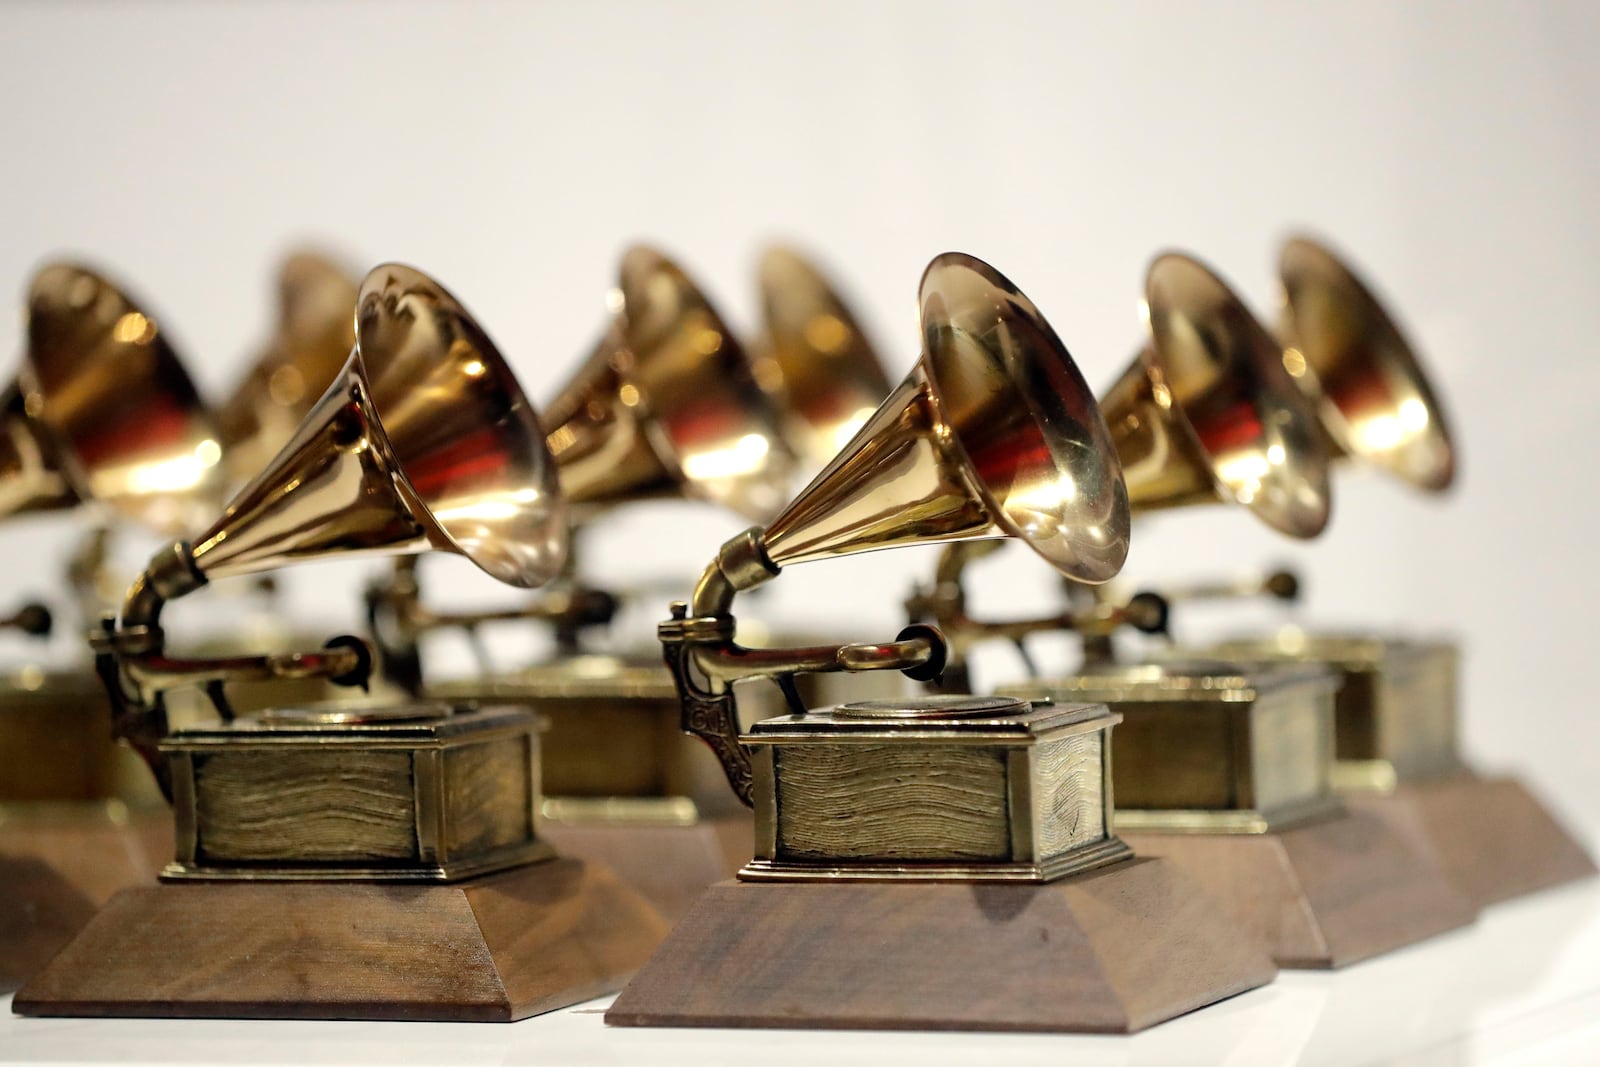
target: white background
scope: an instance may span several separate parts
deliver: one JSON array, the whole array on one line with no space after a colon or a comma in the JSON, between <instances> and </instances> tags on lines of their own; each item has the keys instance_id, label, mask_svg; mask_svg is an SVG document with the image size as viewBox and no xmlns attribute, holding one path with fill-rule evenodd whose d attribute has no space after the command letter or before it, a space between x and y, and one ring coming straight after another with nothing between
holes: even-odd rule
<instances>
[{"instance_id":1,"label":"white background","mask_svg":"<svg viewBox=\"0 0 1600 1067\"><path fill-rule=\"evenodd\" d=\"M273 264L295 240L323 241L359 265L400 258L434 272L477 312L536 398L550 396L598 330L620 249L644 238L675 252L741 325L754 322L752 263L762 241L786 236L822 253L852 295L897 376L917 354L913 299L924 262L946 248L977 253L1011 276L1049 316L1093 383L1109 383L1134 350L1143 266L1162 247L1187 247L1212 261L1260 306L1271 299L1276 240L1305 225L1336 239L1391 299L1438 376L1463 445L1463 479L1450 498L1433 502L1351 469L1338 477L1335 522L1319 542L1292 545L1226 508L1199 509L1139 526L1128 572L1134 580L1225 572L1282 559L1304 568L1311 619L1456 632L1466 640L1467 743L1481 764L1523 768L1591 835L1600 834L1596 787L1594 477L1600 150L1599 7L1578 3L876 4L796 4L13 4L0 11L0 285L19 295L36 263L61 251L93 258L143 294L211 396L223 396L268 328ZM841 639L892 635L901 598L932 557L918 550L794 569L758 609L773 617L827 621ZM676 577L684 588L739 520L683 505L631 510L597 531L589 557L620 577ZM0 530L0 588L21 594L54 584L73 522L36 517ZM293 611L331 630L350 625L361 566L326 563L291 578ZM983 571L980 608L1043 608L1055 595L1045 571L1018 548ZM429 570L463 600L499 595L463 563L445 559ZM1234 608L1189 615L1188 635L1246 626L1271 614ZM20 337L15 300L0 308L0 337ZM653 602L629 622L643 635L660 610ZM989 677L1017 670L1001 655Z\"/></svg>"}]
</instances>

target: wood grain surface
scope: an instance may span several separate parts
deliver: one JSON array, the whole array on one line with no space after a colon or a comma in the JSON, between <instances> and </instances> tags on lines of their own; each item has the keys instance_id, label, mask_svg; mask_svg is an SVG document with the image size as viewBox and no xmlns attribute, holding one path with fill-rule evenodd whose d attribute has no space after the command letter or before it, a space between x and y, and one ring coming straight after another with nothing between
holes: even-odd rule
<instances>
[{"instance_id":1,"label":"wood grain surface","mask_svg":"<svg viewBox=\"0 0 1600 1067\"><path fill-rule=\"evenodd\" d=\"M842 858L900 861L957 860L1003 860L1011 849L1003 750L973 746L866 744L777 745L776 765L779 859L809 860Z\"/></svg>"},{"instance_id":2,"label":"wood grain surface","mask_svg":"<svg viewBox=\"0 0 1600 1067\"><path fill-rule=\"evenodd\" d=\"M708 886L732 876L750 858L753 829L749 814L701 821L689 826L659 827L604 824L564 824L551 821L543 824L543 836L563 854L599 863L614 871L621 880L646 898L670 922L676 922ZM742 842L742 853L733 843Z\"/></svg>"},{"instance_id":3,"label":"wood grain surface","mask_svg":"<svg viewBox=\"0 0 1600 1067\"><path fill-rule=\"evenodd\" d=\"M1402 784L1393 794L1351 793L1345 798L1348 805L1382 819L1400 831L1415 827L1432 848L1450 880L1480 907L1595 875L1596 864L1551 812L1518 780L1508 777L1486 777L1465 773L1433 781Z\"/></svg>"},{"instance_id":4,"label":"wood grain surface","mask_svg":"<svg viewBox=\"0 0 1600 1067\"><path fill-rule=\"evenodd\" d=\"M666 933L666 924L640 897L598 866L566 858L446 886L340 883L199 882L172 883L121 892L70 944L17 994L13 1008L25 1015L392 1019L509 1021L590 998L617 988Z\"/></svg>"},{"instance_id":5,"label":"wood grain surface","mask_svg":"<svg viewBox=\"0 0 1600 1067\"><path fill-rule=\"evenodd\" d=\"M198 858L204 861L265 861L291 859L304 863L380 861L415 857L418 849L415 828L411 753L402 751L365 750L345 747L325 751L299 750L291 753L251 750L211 754L196 759L196 808L199 830Z\"/></svg>"},{"instance_id":6,"label":"wood grain surface","mask_svg":"<svg viewBox=\"0 0 1600 1067\"><path fill-rule=\"evenodd\" d=\"M1263 953L1170 863L1140 859L1046 885L981 885L946 883L720 883L705 893L607 1012L607 1022L619 1025L1130 1032L1270 981L1276 971Z\"/></svg>"},{"instance_id":7,"label":"wood grain surface","mask_svg":"<svg viewBox=\"0 0 1600 1067\"><path fill-rule=\"evenodd\" d=\"M10 815L0 827L0 994L16 990L66 944L119 889L150 883L173 854L173 834L170 814L164 810L133 813L123 825L106 820L99 806L76 817L65 811Z\"/></svg>"},{"instance_id":8,"label":"wood grain surface","mask_svg":"<svg viewBox=\"0 0 1600 1067\"><path fill-rule=\"evenodd\" d=\"M1181 868L1222 904L1238 923L1268 947L1280 967L1327 968L1344 966L1470 924L1478 909L1446 877L1433 855L1412 834L1397 832L1389 821L1358 811L1267 834L1122 834L1138 854L1165 857Z\"/></svg>"}]
</instances>

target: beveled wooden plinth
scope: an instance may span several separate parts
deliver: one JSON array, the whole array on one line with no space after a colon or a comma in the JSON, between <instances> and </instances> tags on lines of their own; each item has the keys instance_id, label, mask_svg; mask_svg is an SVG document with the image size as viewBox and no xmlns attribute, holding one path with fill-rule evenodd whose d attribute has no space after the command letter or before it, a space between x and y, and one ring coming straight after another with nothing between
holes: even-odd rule
<instances>
[{"instance_id":1,"label":"beveled wooden plinth","mask_svg":"<svg viewBox=\"0 0 1600 1067\"><path fill-rule=\"evenodd\" d=\"M8 809L0 826L0 994L15 991L56 954L119 889L152 882L172 850L172 820L167 810L125 812L120 806L88 802Z\"/></svg>"},{"instance_id":2,"label":"beveled wooden plinth","mask_svg":"<svg viewBox=\"0 0 1600 1067\"><path fill-rule=\"evenodd\" d=\"M541 825L541 835L563 854L603 864L651 903L670 924L677 921L708 886L732 876L751 857L754 821L747 813L701 819L686 826L652 826L606 823L566 823L550 820Z\"/></svg>"},{"instance_id":3,"label":"beveled wooden plinth","mask_svg":"<svg viewBox=\"0 0 1600 1067\"><path fill-rule=\"evenodd\" d=\"M607 1012L606 1021L614 1025L885 1029L1132 1032L1268 982L1276 975L1270 960L1174 865L1159 860L1137 859L1044 885L932 882L720 883L704 894Z\"/></svg>"},{"instance_id":4,"label":"beveled wooden plinth","mask_svg":"<svg viewBox=\"0 0 1600 1067\"><path fill-rule=\"evenodd\" d=\"M1349 793L1345 801L1353 808L1392 822L1398 820L1419 822L1452 883L1480 907L1594 875L1597 867L1576 840L1520 781L1510 777L1484 777L1468 772L1440 779L1401 784L1391 793Z\"/></svg>"},{"instance_id":5,"label":"beveled wooden plinth","mask_svg":"<svg viewBox=\"0 0 1600 1067\"><path fill-rule=\"evenodd\" d=\"M345 882L169 882L122 892L14 998L14 1011L34 1015L509 1021L555 1009L615 990L648 956L667 926L643 900L603 868L571 859L557 859L449 885L410 885Z\"/></svg>"},{"instance_id":6,"label":"beveled wooden plinth","mask_svg":"<svg viewBox=\"0 0 1600 1067\"><path fill-rule=\"evenodd\" d=\"M1166 857L1181 868L1226 908L1231 917L1266 946L1279 966L1294 968L1337 968L1467 925L1475 919L1477 909L1445 876L1414 817L1381 818L1366 811L1353 811L1279 831L1255 834L1122 833L1137 853Z\"/></svg>"}]
</instances>

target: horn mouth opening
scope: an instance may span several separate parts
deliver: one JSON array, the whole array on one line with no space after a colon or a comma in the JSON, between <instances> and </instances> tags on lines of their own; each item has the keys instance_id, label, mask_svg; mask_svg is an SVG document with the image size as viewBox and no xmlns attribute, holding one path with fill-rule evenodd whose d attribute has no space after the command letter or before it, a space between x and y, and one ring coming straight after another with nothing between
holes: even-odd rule
<instances>
[{"instance_id":1,"label":"horn mouth opening","mask_svg":"<svg viewBox=\"0 0 1600 1067\"><path fill-rule=\"evenodd\" d=\"M222 475L220 436L191 379L155 319L117 285L93 270L72 263L54 263L41 268L30 283L27 308L27 351L19 377L27 413L45 427L60 448L64 477L84 499L103 501L122 516L167 533L182 534L204 519L217 507Z\"/></svg>"},{"instance_id":2,"label":"horn mouth opening","mask_svg":"<svg viewBox=\"0 0 1600 1067\"><path fill-rule=\"evenodd\" d=\"M1286 363L1297 383L1317 406L1324 428L1342 452L1365 459L1405 482L1427 491L1443 491L1453 483L1456 471L1456 450L1445 415L1416 353L1382 303L1348 265L1325 246L1304 236L1285 241L1279 260L1279 275L1283 290Z\"/></svg>"},{"instance_id":3,"label":"horn mouth opening","mask_svg":"<svg viewBox=\"0 0 1600 1067\"><path fill-rule=\"evenodd\" d=\"M805 256L786 246L770 246L763 252L757 269L766 343L757 366L758 380L779 402L790 449L810 465L821 466L833 458L871 416L893 387L859 323L824 275Z\"/></svg>"},{"instance_id":4,"label":"horn mouth opening","mask_svg":"<svg viewBox=\"0 0 1600 1067\"><path fill-rule=\"evenodd\" d=\"M358 359L380 425L394 453L404 490L418 503L445 543L496 579L523 588L537 587L556 576L566 556L568 532L565 509L535 412L500 352L462 305L436 281L414 268L390 263L371 270L360 287L355 317Z\"/></svg>"},{"instance_id":5,"label":"horn mouth opening","mask_svg":"<svg viewBox=\"0 0 1600 1067\"><path fill-rule=\"evenodd\" d=\"M618 370L647 417L641 421L660 453L670 458L682 476L686 492L757 521L769 519L785 502L794 464L771 401L757 383L755 365L701 291L679 266L654 249L637 245L626 252L620 270L618 319L630 365Z\"/></svg>"},{"instance_id":6,"label":"horn mouth opening","mask_svg":"<svg viewBox=\"0 0 1600 1067\"><path fill-rule=\"evenodd\" d=\"M1152 380L1157 404L1180 416L1174 420L1206 460L1214 485L1224 499L1244 506L1274 529L1299 539L1317 535L1326 527L1330 509L1327 453L1315 415L1285 368L1282 347L1213 271L1187 254L1167 253L1154 260L1147 275L1146 296L1150 342L1141 357Z\"/></svg>"},{"instance_id":7,"label":"horn mouth opening","mask_svg":"<svg viewBox=\"0 0 1600 1067\"><path fill-rule=\"evenodd\" d=\"M1128 552L1129 504L1121 467L1096 400L1063 344L1032 302L998 271L974 257L948 252L932 261L921 282L920 305L928 371L943 419L968 459L999 527L1023 541L1066 576L1089 583L1105 583L1119 572Z\"/></svg>"}]
</instances>

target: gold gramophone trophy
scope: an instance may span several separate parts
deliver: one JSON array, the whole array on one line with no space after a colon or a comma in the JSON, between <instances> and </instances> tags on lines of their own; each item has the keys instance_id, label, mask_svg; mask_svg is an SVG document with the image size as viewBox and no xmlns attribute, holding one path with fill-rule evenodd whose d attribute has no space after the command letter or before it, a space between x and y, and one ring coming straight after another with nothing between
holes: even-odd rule
<instances>
[{"instance_id":1,"label":"gold gramophone trophy","mask_svg":"<svg viewBox=\"0 0 1600 1067\"><path fill-rule=\"evenodd\" d=\"M1458 649L1453 641L1371 633L1307 632L1291 628L1270 635L1239 638L1198 650L1199 655L1249 662L1273 661L1324 665L1342 678L1337 698L1334 782L1351 805L1409 827L1419 821L1453 881L1478 907L1596 873L1595 864L1522 783L1509 776L1482 776L1463 761L1459 748ZM1417 355L1382 304L1346 264L1325 247L1304 237L1286 241L1278 264L1284 299L1279 332L1286 368L1317 410L1334 456L1365 462L1422 491L1439 492L1451 486L1457 465L1456 450L1444 413Z\"/></svg>"},{"instance_id":2,"label":"gold gramophone trophy","mask_svg":"<svg viewBox=\"0 0 1600 1067\"><path fill-rule=\"evenodd\" d=\"M1019 537L1061 572L1092 583L1111 578L1127 553L1127 497L1104 424L1070 357L1033 305L992 268L970 257L947 253L932 262L921 285L923 357L850 443L771 523L730 540L659 633L682 701L683 727L711 744L739 798L756 809L755 857L738 875L703 894L606 1014L610 1024L1133 1031L1270 980L1273 965L1169 863L1133 857L1112 829L1109 734L1118 717L1097 704L1037 704L1006 698L928 697L851 703L813 711L800 702L793 678L807 672L901 671L918 680L938 675L945 647L936 629L913 625L892 642L763 649L736 644L732 600L796 563L870 550L972 538ZM735 681L768 678L787 696L792 712L740 730Z\"/></svg>"},{"instance_id":3,"label":"gold gramophone trophy","mask_svg":"<svg viewBox=\"0 0 1600 1067\"><path fill-rule=\"evenodd\" d=\"M389 585L368 598L383 657L412 675L422 694L444 700L512 700L535 707L547 724L541 739L548 838L566 852L604 862L672 919L707 885L727 876L748 854L748 817L727 797L714 759L680 731L677 693L653 643L646 654L587 638L610 622L619 597L586 585L576 564L539 598L502 612L436 612L423 604L415 570L398 570ZM576 374L543 410L543 429L564 496L574 511L574 536L611 508L653 499L688 499L721 505L752 520L773 514L788 488L791 464L773 407L757 384L754 364L689 275L660 253L637 246L624 254L606 330ZM557 637L553 657L522 669L457 680L429 679L422 673L417 641L431 630L515 619L544 621Z\"/></svg>"},{"instance_id":4,"label":"gold gramophone trophy","mask_svg":"<svg viewBox=\"0 0 1600 1067\"><path fill-rule=\"evenodd\" d=\"M0 513L9 518L46 510L72 509L88 529L67 570L76 603L69 610L97 611L111 521L124 520L171 532L195 517L194 505L216 488L216 430L158 323L111 282L84 267L60 263L41 268L31 282L27 300L27 341L18 377L0 399ZM171 820L135 757L111 738L110 714L103 689L86 661L81 668L20 666L0 678L0 992L13 991L44 963L120 888L152 879L170 846ZM29 604L4 620L7 627L48 634L52 615L43 604Z\"/></svg>"},{"instance_id":5,"label":"gold gramophone trophy","mask_svg":"<svg viewBox=\"0 0 1600 1067\"><path fill-rule=\"evenodd\" d=\"M1469 923L1475 909L1445 878L1418 834L1342 804L1332 785L1335 676L1316 665L1245 666L1206 659L1129 665L1105 660L1105 639L1115 627L1101 627L1081 673L1000 688L1002 694L1105 703L1125 719L1116 734L1117 828L1138 852L1173 859L1267 945L1280 966L1337 967ZM1290 536L1311 537L1323 530L1328 514L1327 455L1314 414L1284 370L1280 346L1215 274L1193 258L1170 253L1154 260L1146 282L1149 342L1101 402L1136 512L1220 501L1241 505L1272 528Z\"/></svg>"},{"instance_id":6,"label":"gold gramophone trophy","mask_svg":"<svg viewBox=\"0 0 1600 1067\"><path fill-rule=\"evenodd\" d=\"M158 885L123 891L17 995L13 1007L23 1014L507 1020L557 1008L616 988L666 929L657 914L601 867L557 856L539 832L538 718L527 708L453 705L288 707L235 718L222 688L232 680L320 677L344 685L364 684L372 662L364 642L337 637L317 652L204 659L167 653L161 622L165 605L218 579L326 557L433 549L458 553L509 585L534 586L557 573L566 546L565 514L534 414L495 347L453 297L420 272L390 263L369 273L358 294L355 347L342 372L283 450L201 535L158 552L94 644L120 732L145 757L175 807L176 850ZM164 721L164 693L181 686L204 686L221 714L216 722L173 730Z\"/></svg>"}]
</instances>

